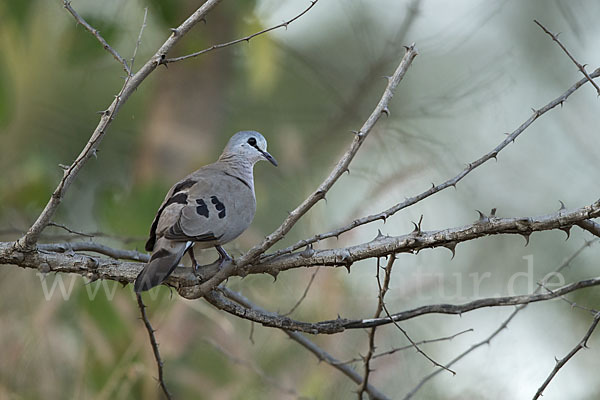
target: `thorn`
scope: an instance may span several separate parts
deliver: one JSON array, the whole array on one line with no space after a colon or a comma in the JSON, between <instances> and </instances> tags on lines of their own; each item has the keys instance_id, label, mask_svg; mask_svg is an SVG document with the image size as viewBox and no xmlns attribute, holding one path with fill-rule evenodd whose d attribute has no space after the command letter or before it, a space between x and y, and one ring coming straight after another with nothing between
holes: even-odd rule
<instances>
[{"instance_id":1,"label":"thorn","mask_svg":"<svg viewBox=\"0 0 600 400\"><path fill-rule=\"evenodd\" d=\"M498 161L497 158L498 153L499 152L495 151L491 154L491 158L494 158L496 162Z\"/></svg>"},{"instance_id":2,"label":"thorn","mask_svg":"<svg viewBox=\"0 0 600 400\"><path fill-rule=\"evenodd\" d=\"M525 247L527 247L529 243L529 238L531 234L529 233L521 233L521 234L524 238L526 242L525 245Z\"/></svg>"},{"instance_id":3,"label":"thorn","mask_svg":"<svg viewBox=\"0 0 600 400\"><path fill-rule=\"evenodd\" d=\"M492 208L491 211L490 216L495 217L496 215L497 208L496 210L496 208Z\"/></svg>"},{"instance_id":4,"label":"thorn","mask_svg":"<svg viewBox=\"0 0 600 400\"><path fill-rule=\"evenodd\" d=\"M381 231L382 230L378 229L378 233L376 237L375 236L374 241L378 240L384 237L384 236Z\"/></svg>"},{"instance_id":5,"label":"thorn","mask_svg":"<svg viewBox=\"0 0 600 400\"><path fill-rule=\"evenodd\" d=\"M59 167L65 171L69 169L70 167L70 165L60 164L58 164Z\"/></svg>"},{"instance_id":6,"label":"thorn","mask_svg":"<svg viewBox=\"0 0 600 400\"><path fill-rule=\"evenodd\" d=\"M344 264L344 266L347 270L348 274L350 274L351 270L352 263L348 264Z\"/></svg>"},{"instance_id":7,"label":"thorn","mask_svg":"<svg viewBox=\"0 0 600 400\"><path fill-rule=\"evenodd\" d=\"M268 273L273 277L274 281L275 283L277 279L277 277L279 272L269 271Z\"/></svg>"},{"instance_id":8,"label":"thorn","mask_svg":"<svg viewBox=\"0 0 600 400\"><path fill-rule=\"evenodd\" d=\"M566 210L565 203L564 205L563 201L559 200L560 206L560 207L558 211L561 211Z\"/></svg>"},{"instance_id":9,"label":"thorn","mask_svg":"<svg viewBox=\"0 0 600 400\"><path fill-rule=\"evenodd\" d=\"M304 258L310 258L315 252L312 244L308 244L306 247L306 249L300 253L300 256Z\"/></svg>"},{"instance_id":10,"label":"thorn","mask_svg":"<svg viewBox=\"0 0 600 400\"><path fill-rule=\"evenodd\" d=\"M203 18L199 20L205 24L207 23L206 18L203 17Z\"/></svg>"},{"instance_id":11,"label":"thorn","mask_svg":"<svg viewBox=\"0 0 600 400\"><path fill-rule=\"evenodd\" d=\"M170 28L169 30L172 32L173 36L177 36L179 33L178 29L176 28Z\"/></svg>"},{"instance_id":12,"label":"thorn","mask_svg":"<svg viewBox=\"0 0 600 400\"><path fill-rule=\"evenodd\" d=\"M381 219L385 225L387 218L387 216L383 215L379 217L376 219Z\"/></svg>"},{"instance_id":13,"label":"thorn","mask_svg":"<svg viewBox=\"0 0 600 400\"><path fill-rule=\"evenodd\" d=\"M452 252L452 255L451 260L453 260L455 256L455 251L457 243L455 242L451 242L444 245L442 246L448 249Z\"/></svg>"},{"instance_id":14,"label":"thorn","mask_svg":"<svg viewBox=\"0 0 600 400\"><path fill-rule=\"evenodd\" d=\"M388 116L389 117L390 116L390 112L387 106L385 107L381 110L381 113L385 113L387 117Z\"/></svg>"},{"instance_id":15,"label":"thorn","mask_svg":"<svg viewBox=\"0 0 600 400\"><path fill-rule=\"evenodd\" d=\"M431 184L432 186L430 190L434 190L435 188L435 184L432 182Z\"/></svg>"},{"instance_id":16,"label":"thorn","mask_svg":"<svg viewBox=\"0 0 600 400\"><path fill-rule=\"evenodd\" d=\"M489 218L482 213L481 211L477 210L475 211L477 211L479 215L479 219L475 222L480 223L485 223L489 222Z\"/></svg>"}]
</instances>

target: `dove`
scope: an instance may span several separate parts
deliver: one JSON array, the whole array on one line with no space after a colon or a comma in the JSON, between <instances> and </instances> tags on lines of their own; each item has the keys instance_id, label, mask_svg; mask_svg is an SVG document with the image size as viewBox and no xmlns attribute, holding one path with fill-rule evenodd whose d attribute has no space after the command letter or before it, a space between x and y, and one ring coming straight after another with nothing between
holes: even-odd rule
<instances>
[{"instance_id":1,"label":"dove","mask_svg":"<svg viewBox=\"0 0 600 400\"><path fill-rule=\"evenodd\" d=\"M254 188L253 167L258 161L266 160L277 167L277 160L267 152L267 140L257 131L241 131L232 136L218 160L195 171L178 182L169 190L156 215L150 229L150 235L144 249L152 253L150 260L136 278L134 288L136 293L148 290L162 283L175 269L187 251L191 259L196 275L200 268L194 257L193 248L206 249L214 247L219 255L219 268L225 261L232 260L222 246L236 238L248 228L253 219L256 209L256 201Z\"/></svg>"}]
</instances>

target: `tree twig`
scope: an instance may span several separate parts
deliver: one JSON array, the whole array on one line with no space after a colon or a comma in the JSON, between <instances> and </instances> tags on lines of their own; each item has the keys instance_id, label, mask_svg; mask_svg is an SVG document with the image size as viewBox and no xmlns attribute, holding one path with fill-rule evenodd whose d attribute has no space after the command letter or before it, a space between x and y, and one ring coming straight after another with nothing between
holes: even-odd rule
<instances>
[{"instance_id":1,"label":"tree twig","mask_svg":"<svg viewBox=\"0 0 600 400\"><path fill-rule=\"evenodd\" d=\"M587 72L584 65L580 64L572 55L559 39L558 34L554 34L538 21L534 20L535 23L547 34L551 37L553 41L557 43L558 45L577 67L580 71L585 77L595 88L597 92L598 96L600 96L600 88L598 85Z\"/></svg>"},{"instance_id":2,"label":"tree twig","mask_svg":"<svg viewBox=\"0 0 600 400\"><path fill-rule=\"evenodd\" d=\"M106 40L102 37L97 29L93 27L74 10L71 5L71 1L63 0L63 5L66 10L74 17L78 24L80 24L88 31L98 40L105 50L109 52L123 67L128 76L132 74L131 69L124 58L112 47L108 44Z\"/></svg>"},{"instance_id":3,"label":"tree twig","mask_svg":"<svg viewBox=\"0 0 600 400\"><path fill-rule=\"evenodd\" d=\"M312 274L310 279L303 293L296 303L294 305L287 313L282 314L282 316L287 316L293 313L300 305L306 297L311 286L319 270L320 269L316 269Z\"/></svg>"},{"instance_id":4,"label":"tree twig","mask_svg":"<svg viewBox=\"0 0 600 400\"><path fill-rule=\"evenodd\" d=\"M141 43L144 29L145 30L148 11L148 7L144 8L144 13L143 22L141 26L137 41L136 42L132 56L130 63L131 67L132 72L134 68L134 64L138 49Z\"/></svg>"},{"instance_id":5,"label":"tree twig","mask_svg":"<svg viewBox=\"0 0 600 400\"><path fill-rule=\"evenodd\" d=\"M380 258L378 257L376 261L376 277L378 285L378 301L375 313L374 314L374 318L379 318L382 312L384 303L384 298L388 290L392 267L395 260L395 255L391 255L388 260L385 270L384 286L382 287L380 279ZM375 352L375 335L377 327L373 327L369 330L368 339L368 349L367 354L363 358L364 371L362 383L359 386L357 392L358 400L362 400L371 371L370 362Z\"/></svg>"},{"instance_id":6,"label":"tree twig","mask_svg":"<svg viewBox=\"0 0 600 400\"><path fill-rule=\"evenodd\" d=\"M294 17L293 18L275 26L259 31L247 36L224 43L214 45L203 50L186 55L178 57L164 59L162 62L163 64L167 64L176 62L199 56L208 52L212 51L233 45L244 41L249 42L252 38L277 29L284 27L287 29L288 25L295 21L301 17L309 11L319 0L311 0L310 5L299 14Z\"/></svg>"},{"instance_id":7,"label":"tree twig","mask_svg":"<svg viewBox=\"0 0 600 400\"><path fill-rule=\"evenodd\" d=\"M341 372L355 383L361 384L362 378L354 369L349 366L342 363L330 354L318 346L313 342L298 332L282 329L291 339L298 343L316 356L319 361L323 361ZM238 293L227 288L220 288L227 297L249 310L253 310L262 313L267 313L267 311L249 301L247 298ZM365 390L372 398L379 400L387 400L387 397L371 384L367 384Z\"/></svg>"},{"instance_id":8,"label":"tree twig","mask_svg":"<svg viewBox=\"0 0 600 400\"><path fill-rule=\"evenodd\" d=\"M156 360L158 377L157 378L161 388L165 396L168 400L172 400L172 396L168 389L164 380L163 369L164 364L161 358L157 342L154 334L155 330L153 329L146 312L146 307L144 303L140 294L136 293L137 302L140 310L142 320L147 331L152 348L155 359Z\"/></svg>"},{"instance_id":9,"label":"tree twig","mask_svg":"<svg viewBox=\"0 0 600 400\"><path fill-rule=\"evenodd\" d=\"M591 325L586 333L579 343L563 358L557 361L555 366L547 378L539 388L533 397L533 400L537 400L541 396L543 392L562 367L580 350L583 348L587 348L587 343L592 334L596 328L600 319L600 313L597 313L595 316Z\"/></svg>"},{"instance_id":10,"label":"tree twig","mask_svg":"<svg viewBox=\"0 0 600 400\"><path fill-rule=\"evenodd\" d=\"M499 333L503 331L518 313L528 306L528 304L523 304L516 307L514 311L501 323L499 327L495 330L485 339L471 346L445 365L449 367L453 365L472 352L484 345L488 345ZM587 248L598 240L591 240L586 242L569 257L565 259L555 271L557 273L568 267L573 260L577 257ZM413 397L415 393L434 377L442 371L440 370L436 370L424 377L402 400L407 400ZM540 285L534 290L533 294L538 294L541 290L542 286ZM556 275L548 275L548 278L541 283L548 283L550 278Z\"/></svg>"}]
</instances>

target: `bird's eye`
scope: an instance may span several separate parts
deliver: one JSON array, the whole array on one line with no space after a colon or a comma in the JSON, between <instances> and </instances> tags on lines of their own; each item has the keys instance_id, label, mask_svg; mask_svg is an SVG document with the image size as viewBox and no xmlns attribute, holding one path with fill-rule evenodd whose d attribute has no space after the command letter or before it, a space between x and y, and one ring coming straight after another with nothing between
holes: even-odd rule
<instances>
[{"instance_id":1,"label":"bird's eye","mask_svg":"<svg viewBox=\"0 0 600 400\"><path fill-rule=\"evenodd\" d=\"M247 142L249 144L252 146L256 146L257 142L255 138L254 137L250 137Z\"/></svg>"}]
</instances>

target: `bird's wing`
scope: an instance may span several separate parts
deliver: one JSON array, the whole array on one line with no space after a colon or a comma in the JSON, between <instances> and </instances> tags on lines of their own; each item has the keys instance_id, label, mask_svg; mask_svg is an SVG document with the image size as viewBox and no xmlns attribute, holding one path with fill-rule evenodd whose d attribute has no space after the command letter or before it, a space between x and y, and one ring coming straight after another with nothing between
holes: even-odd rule
<instances>
[{"instance_id":1,"label":"bird's wing","mask_svg":"<svg viewBox=\"0 0 600 400\"><path fill-rule=\"evenodd\" d=\"M228 174L221 169L205 168L197 171L174 187L160 209L155 228L155 237L164 237L169 240L180 241L211 242L215 244L223 244L236 237L247 228L253 217L255 210L255 197L250 185Z\"/></svg>"}]
</instances>

